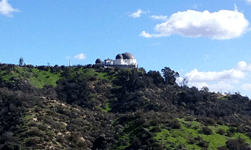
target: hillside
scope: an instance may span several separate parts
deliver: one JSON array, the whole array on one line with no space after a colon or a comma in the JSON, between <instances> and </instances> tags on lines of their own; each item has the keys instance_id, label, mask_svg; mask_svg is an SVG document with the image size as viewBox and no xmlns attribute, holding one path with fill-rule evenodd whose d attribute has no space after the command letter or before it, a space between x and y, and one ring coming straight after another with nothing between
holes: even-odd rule
<instances>
[{"instance_id":1,"label":"hillside","mask_svg":"<svg viewBox=\"0 0 251 150\"><path fill-rule=\"evenodd\" d=\"M175 83L176 72L169 68L165 68L167 72L163 78L158 71L151 71L147 72L142 68L136 69L114 68L104 68L92 65L67 67L63 66L53 66L55 67L41 66L35 67L30 65L21 67L16 65L6 64L0 64L0 125L0 149L6 150L33 149L55 149L59 150L64 149L103 150L138 150L189 149L218 149L222 150L233 149L250 149L251 141L251 116L251 103L249 97L244 97L237 93L222 95L218 93L212 93L205 89L190 88L185 85L180 86Z\"/></svg>"}]
</instances>

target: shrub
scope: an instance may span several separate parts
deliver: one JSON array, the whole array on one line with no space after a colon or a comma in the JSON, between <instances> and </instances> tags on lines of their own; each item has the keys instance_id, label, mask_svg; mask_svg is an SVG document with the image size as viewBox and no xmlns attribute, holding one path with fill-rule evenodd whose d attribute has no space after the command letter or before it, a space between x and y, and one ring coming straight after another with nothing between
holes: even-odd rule
<instances>
[{"instance_id":1,"label":"shrub","mask_svg":"<svg viewBox=\"0 0 251 150\"><path fill-rule=\"evenodd\" d=\"M245 133L245 127L241 126L238 126L236 130L239 132L244 133Z\"/></svg>"},{"instance_id":2,"label":"shrub","mask_svg":"<svg viewBox=\"0 0 251 150\"><path fill-rule=\"evenodd\" d=\"M235 133L236 131L237 130L233 127L230 127L229 130L231 133Z\"/></svg>"},{"instance_id":3,"label":"shrub","mask_svg":"<svg viewBox=\"0 0 251 150\"><path fill-rule=\"evenodd\" d=\"M32 146L36 145L40 143L40 138L38 137L30 137L26 139L25 138L25 142L26 146Z\"/></svg>"},{"instance_id":4,"label":"shrub","mask_svg":"<svg viewBox=\"0 0 251 150\"><path fill-rule=\"evenodd\" d=\"M230 150L225 146L220 146L222 147L218 147L218 150Z\"/></svg>"},{"instance_id":5,"label":"shrub","mask_svg":"<svg viewBox=\"0 0 251 150\"><path fill-rule=\"evenodd\" d=\"M221 135L224 135L225 134L225 130L221 129L218 129L217 133Z\"/></svg>"},{"instance_id":6,"label":"shrub","mask_svg":"<svg viewBox=\"0 0 251 150\"><path fill-rule=\"evenodd\" d=\"M207 127L202 127L201 133L205 134L206 135L211 135L212 133L212 131L209 127L205 126Z\"/></svg>"},{"instance_id":7,"label":"shrub","mask_svg":"<svg viewBox=\"0 0 251 150\"><path fill-rule=\"evenodd\" d=\"M226 133L227 136L232 137L233 133L228 130Z\"/></svg>"},{"instance_id":8,"label":"shrub","mask_svg":"<svg viewBox=\"0 0 251 150\"><path fill-rule=\"evenodd\" d=\"M226 142L226 147L231 150L236 150L240 149L240 142L239 144L238 139L231 139Z\"/></svg>"},{"instance_id":9,"label":"shrub","mask_svg":"<svg viewBox=\"0 0 251 150\"><path fill-rule=\"evenodd\" d=\"M193 121L195 119L192 117L189 117L185 118L185 121Z\"/></svg>"},{"instance_id":10,"label":"shrub","mask_svg":"<svg viewBox=\"0 0 251 150\"><path fill-rule=\"evenodd\" d=\"M43 124L39 124L38 128L43 131L47 131L48 129L48 125Z\"/></svg>"},{"instance_id":11,"label":"shrub","mask_svg":"<svg viewBox=\"0 0 251 150\"><path fill-rule=\"evenodd\" d=\"M224 121L220 120L219 121L218 119L217 124L222 125L224 125Z\"/></svg>"},{"instance_id":12,"label":"shrub","mask_svg":"<svg viewBox=\"0 0 251 150\"><path fill-rule=\"evenodd\" d=\"M161 132L161 128L158 126L153 127L150 131L153 132Z\"/></svg>"},{"instance_id":13,"label":"shrub","mask_svg":"<svg viewBox=\"0 0 251 150\"><path fill-rule=\"evenodd\" d=\"M196 130L200 127L198 125L197 125L192 128Z\"/></svg>"},{"instance_id":14,"label":"shrub","mask_svg":"<svg viewBox=\"0 0 251 150\"><path fill-rule=\"evenodd\" d=\"M203 147L208 148L209 144L209 142L202 140L197 144L197 145L201 147Z\"/></svg>"},{"instance_id":15,"label":"shrub","mask_svg":"<svg viewBox=\"0 0 251 150\"><path fill-rule=\"evenodd\" d=\"M194 138L192 137L188 137L188 143L191 144L195 144L196 142Z\"/></svg>"},{"instance_id":16,"label":"shrub","mask_svg":"<svg viewBox=\"0 0 251 150\"><path fill-rule=\"evenodd\" d=\"M215 122L216 123L214 119L208 118L210 119L207 119L206 123L213 126L214 124L215 126Z\"/></svg>"},{"instance_id":17,"label":"shrub","mask_svg":"<svg viewBox=\"0 0 251 150\"><path fill-rule=\"evenodd\" d=\"M97 77L95 76L91 76L89 79L89 81L96 81L97 79Z\"/></svg>"},{"instance_id":18,"label":"shrub","mask_svg":"<svg viewBox=\"0 0 251 150\"><path fill-rule=\"evenodd\" d=\"M63 136L57 136L56 139L57 142L61 143L65 143L65 140Z\"/></svg>"},{"instance_id":19,"label":"shrub","mask_svg":"<svg viewBox=\"0 0 251 150\"><path fill-rule=\"evenodd\" d=\"M180 129L181 127L180 123L179 122L176 118L175 120L171 122L171 125L173 129Z\"/></svg>"},{"instance_id":20,"label":"shrub","mask_svg":"<svg viewBox=\"0 0 251 150\"><path fill-rule=\"evenodd\" d=\"M0 150L17 150L24 149L22 146L22 145L16 143L8 142L9 143L5 143L3 147L2 145L0 148Z\"/></svg>"}]
</instances>

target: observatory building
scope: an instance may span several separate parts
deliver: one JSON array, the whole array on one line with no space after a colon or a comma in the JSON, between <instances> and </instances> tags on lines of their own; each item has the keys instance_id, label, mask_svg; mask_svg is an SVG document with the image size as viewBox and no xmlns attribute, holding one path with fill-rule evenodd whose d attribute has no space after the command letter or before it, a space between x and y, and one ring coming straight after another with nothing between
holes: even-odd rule
<instances>
[{"instance_id":1,"label":"observatory building","mask_svg":"<svg viewBox=\"0 0 251 150\"><path fill-rule=\"evenodd\" d=\"M107 59L103 61L99 58L95 61L95 64L98 65L106 67L119 67L134 68L138 68L138 65L135 57L130 53L127 52L122 54L117 54L117 57L116 55L115 60L109 59Z\"/></svg>"}]
</instances>

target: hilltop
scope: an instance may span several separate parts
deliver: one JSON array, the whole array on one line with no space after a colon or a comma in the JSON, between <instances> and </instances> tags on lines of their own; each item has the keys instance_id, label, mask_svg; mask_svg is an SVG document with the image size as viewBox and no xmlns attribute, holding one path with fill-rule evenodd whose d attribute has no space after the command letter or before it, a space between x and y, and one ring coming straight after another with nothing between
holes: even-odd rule
<instances>
[{"instance_id":1,"label":"hilltop","mask_svg":"<svg viewBox=\"0 0 251 150\"><path fill-rule=\"evenodd\" d=\"M190 88L184 84L182 86L174 83L178 73L167 67L163 69L164 73L164 77L157 71L151 71L147 72L142 68L105 68L93 65L67 67L63 66L41 66L35 67L31 65L21 66L9 64L1 64L0 67L0 122L1 126L0 131L0 149L11 149L15 150L22 149L78 149L101 150L105 149L122 150L131 150L140 149L144 150L157 149L161 150L166 149L250 149L251 141L251 129L250 125L251 103L249 97L244 97L237 93L225 95L209 92L207 88L199 89L195 87Z\"/></svg>"}]
</instances>

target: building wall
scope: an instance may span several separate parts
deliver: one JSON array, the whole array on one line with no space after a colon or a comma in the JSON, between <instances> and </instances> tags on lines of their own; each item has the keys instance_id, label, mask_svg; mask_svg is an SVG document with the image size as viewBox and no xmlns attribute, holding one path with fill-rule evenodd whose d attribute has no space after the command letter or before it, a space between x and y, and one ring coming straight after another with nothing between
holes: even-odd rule
<instances>
[{"instance_id":1,"label":"building wall","mask_svg":"<svg viewBox=\"0 0 251 150\"><path fill-rule=\"evenodd\" d=\"M112 66L116 67L114 66L119 67L124 67L133 68L137 68L138 66L136 59L119 59L115 60L106 60L101 62L101 64L96 64L99 65L112 67Z\"/></svg>"}]
</instances>

